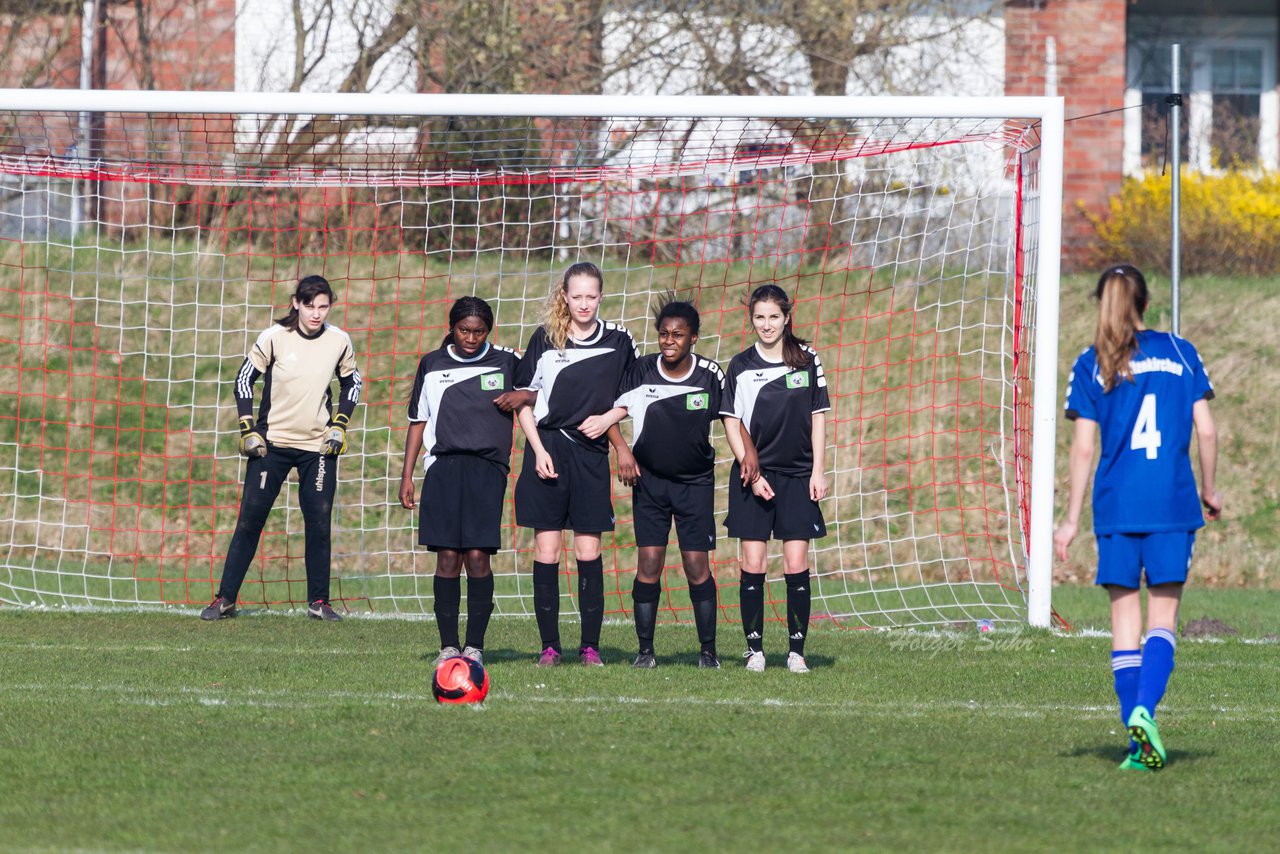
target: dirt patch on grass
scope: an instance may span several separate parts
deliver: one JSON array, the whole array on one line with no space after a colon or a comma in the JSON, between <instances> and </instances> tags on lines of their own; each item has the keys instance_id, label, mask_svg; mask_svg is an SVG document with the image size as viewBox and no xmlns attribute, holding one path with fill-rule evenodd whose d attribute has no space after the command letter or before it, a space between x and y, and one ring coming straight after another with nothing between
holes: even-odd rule
<instances>
[{"instance_id":1,"label":"dirt patch on grass","mask_svg":"<svg viewBox=\"0 0 1280 854\"><path fill-rule=\"evenodd\" d=\"M1186 638L1230 637L1238 635L1238 631L1233 627L1215 618L1204 616L1198 619L1190 621L1183 626L1181 635Z\"/></svg>"}]
</instances>

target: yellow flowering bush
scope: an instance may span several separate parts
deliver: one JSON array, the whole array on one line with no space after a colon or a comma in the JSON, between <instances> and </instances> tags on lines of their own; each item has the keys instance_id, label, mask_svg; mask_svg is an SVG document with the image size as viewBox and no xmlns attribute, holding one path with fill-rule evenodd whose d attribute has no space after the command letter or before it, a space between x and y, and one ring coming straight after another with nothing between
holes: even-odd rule
<instances>
[{"instance_id":1,"label":"yellow flowering bush","mask_svg":"<svg viewBox=\"0 0 1280 854\"><path fill-rule=\"evenodd\" d=\"M1280 273L1280 174L1253 175L1236 168L1216 174L1202 174L1184 170L1181 185L1181 264L1184 274L1257 275ZM1151 173L1139 178L1126 178L1120 193L1111 199L1108 211L1102 216L1087 214L1097 233L1095 248L1098 258L1105 263L1123 259L1149 271L1169 272L1171 185L1170 176Z\"/></svg>"}]
</instances>

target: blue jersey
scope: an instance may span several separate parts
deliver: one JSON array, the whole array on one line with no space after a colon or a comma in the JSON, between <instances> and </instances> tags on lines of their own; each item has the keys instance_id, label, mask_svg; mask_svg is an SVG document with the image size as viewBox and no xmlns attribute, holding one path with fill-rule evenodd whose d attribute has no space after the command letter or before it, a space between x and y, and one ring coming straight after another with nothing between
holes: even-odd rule
<instances>
[{"instance_id":1,"label":"blue jersey","mask_svg":"<svg viewBox=\"0 0 1280 854\"><path fill-rule=\"evenodd\" d=\"M1130 361L1134 381L1120 379L1109 392L1104 392L1094 347L1089 347L1077 358L1067 390L1066 417L1092 420L1099 424L1101 454L1094 480L1093 499L1094 533L1099 534L1193 531L1205 525L1189 453L1193 424L1192 408L1198 400L1213 398L1213 389L1198 352L1189 342L1170 333L1146 330L1137 332L1137 348Z\"/></svg>"}]
</instances>

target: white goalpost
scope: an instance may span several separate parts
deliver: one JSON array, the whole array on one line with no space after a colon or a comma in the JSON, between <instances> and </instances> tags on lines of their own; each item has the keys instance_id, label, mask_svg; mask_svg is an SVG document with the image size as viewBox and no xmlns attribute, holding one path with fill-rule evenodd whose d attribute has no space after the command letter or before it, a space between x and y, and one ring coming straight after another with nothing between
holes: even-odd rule
<instances>
[{"instance_id":1,"label":"white goalpost","mask_svg":"<svg viewBox=\"0 0 1280 854\"><path fill-rule=\"evenodd\" d=\"M698 352L723 364L751 342L743 299L755 285L776 281L794 298L796 328L821 354L834 408L828 428L829 536L813 543L814 615L849 627L948 626L983 620L1050 625L1063 117L1061 98L800 98L392 95L0 90L0 485L0 604L11 606L203 605L212 597L235 521L242 474L230 381L250 343L283 309L300 276L323 274L339 294L330 321L350 333L367 383L341 466L333 535L334 605L371 613L430 614L433 557L416 547L416 515L397 504L410 387L419 355L440 345L453 299L475 293L495 308L497 342L522 350L549 289L571 262L593 260L606 274L602 317L625 323L646 353L655 346L650 309L656 296L674 292L696 303L703 318ZM290 486L277 504L240 598L248 606L289 609L305 602L301 518ZM502 550L495 560L497 616L531 614L531 536L510 524L510 489ZM606 539L607 611L626 618L635 563L628 490L614 486L618 530ZM664 578L663 613L670 620L690 613L674 543ZM721 536L713 566L720 579L736 578L736 543ZM719 518L730 456L717 428ZM736 620L736 593L722 583L721 612ZM766 616L785 618L780 580ZM511 464L517 472L524 439L516 440Z\"/></svg>"}]
</instances>

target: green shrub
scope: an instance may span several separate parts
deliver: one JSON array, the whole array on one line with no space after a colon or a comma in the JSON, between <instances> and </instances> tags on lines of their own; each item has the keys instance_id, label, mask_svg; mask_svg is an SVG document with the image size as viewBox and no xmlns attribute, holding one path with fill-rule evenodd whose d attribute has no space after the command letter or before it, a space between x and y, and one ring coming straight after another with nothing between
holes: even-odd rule
<instances>
[{"instance_id":1,"label":"green shrub","mask_svg":"<svg viewBox=\"0 0 1280 854\"><path fill-rule=\"evenodd\" d=\"M1280 272L1280 175L1272 173L1258 176L1234 169L1217 174L1202 174L1184 170L1181 185L1181 269L1187 275L1265 275ZM1088 215L1098 233L1095 248L1100 264L1127 260L1150 272L1169 272L1170 243L1171 177L1152 173L1139 178L1126 178L1120 193L1111 199L1105 216Z\"/></svg>"}]
</instances>

